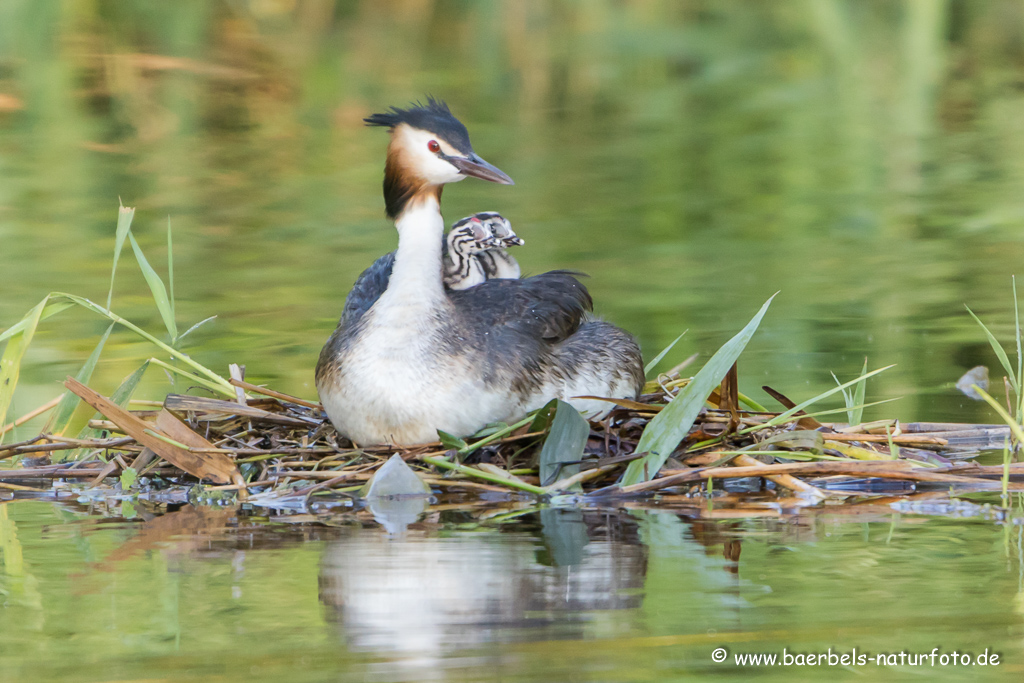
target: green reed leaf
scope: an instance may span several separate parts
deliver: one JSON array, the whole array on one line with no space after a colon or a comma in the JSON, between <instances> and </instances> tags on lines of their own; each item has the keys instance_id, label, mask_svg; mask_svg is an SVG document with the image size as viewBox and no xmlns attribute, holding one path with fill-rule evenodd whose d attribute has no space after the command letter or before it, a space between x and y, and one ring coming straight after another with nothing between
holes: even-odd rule
<instances>
[{"instance_id":1,"label":"green reed leaf","mask_svg":"<svg viewBox=\"0 0 1024 683\"><path fill-rule=\"evenodd\" d=\"M687 332L686 330L660 352L645 366L644 371L645 377L649 376L650 373L672 349L685 335Z\"/></svg>"},{"instance_id":2,"label":"green reed leaf","mask_svg":"<svg viewBox=\"0 0 1024 683\"><path fill-rule=\"evenodd\" d=\"M550 431L544 443L539 456L539 472L541 485L546 486L558 479L563 479L577 474L580 469L579 461L581 460L590 431L590 425L571 404L558 400ZM580 490L581 486L575 485L572 490Z\"/></svg>"},{"instance_id":3,"label":"green reed leaf","mask_svg":"<svg viewBox=\"0 0 1024 683\"><path fill-rule=\"evenodd\" d=\"M868 365L868 360L866 356L862 367L862 371L860 376L863 380L856 384L853 394L853 402L854 406L863 406L865 401L866 389L866 376ZM850 425L859 424L863 421L863 407L854 407L850 409Z\"/></svg>"},{"instance_id":4,"label":"green reed leaf","mask_svg":"<svg viewBox=\"0 0 1024 683\"><path fill-rule=\"evenodd\" d=\"M176 343L178 337L173 308L168 297L168 293L163 281L147 260L133 235L129 232L129 239L140 267L145 278L172 342L172 345Z\"/></svg>"},{"instance_id":5,"label":"green reed leaf","mask_svg":"<svg viewBox=\"0 0 1024 683\"><path fill-rule=\"evenodd\" d=\"M1003 367L1015 393L1020 394L1020 387L1017 380L1016 374L1002 346L989 329L973 312L970 308L965 306L970 314L981 327L985 333L992 348Z\"/></svg>"},{"instance_id":6,"label":"green reed leaf","mask_svg":"<svg viewBox=\"0 0 1024 683\"><path fill-rule=\"evenodd\" d=\"M167 233L167 249L168 271L168 289L171 317L172 321L176 319L175 310L174 281L174 267L173 254L172 231L170 216L168 216Z\"/></svg>"},{"instance_id":7,"label":"green reed leaf","mask_svg":"<svg viewBox=\"0 0 1024 683\"><path fill-rule=\"evenodd\" d=\"M7 413L11 404L20 374L21 363L25 353L31 342L41 318L42 313L49 299L49 295L27 313L19 324L24 323L19 332L10 336L8 340L3 354L0 358L0 425L5 424ZM3 439L3 434L0 434L0 443Z\"/></svg>"},{"instance_id":8,"label":"green reed leaf","mask_svg":"<svg viewBox=\"0 0 1024 683\"><path fill-rule=\"evenodd\" d=\"M123 381L110 397L111 401L121 407L126 407L149 366L149 360L147 360L137 369Z\"/></svg>"},{"instance_id":9,"label":"green reed leaf","mask_svg":"<svg viewBox=\"0 0 1024 683\"><path fill-rule=\"evenodd\" d=\"M648 453L644 458L631 462L621 481L621 485L629 485L647 481L654 477L674 450L688 433L711 391L719 384L736 361L755 332L775 296L774 294L761 308L751 321L736 335L723 345L687 385L683 387L672 401L648 423L636 448L637 453Z\"/></svg>"},{"instance_id":10,"label":"green reed leaf","mask_svg":"<svg viewBox=\"0 0 1024 683\"><path fill-rule=\"evenodd\" d=\"M111 278L109 292L108 290L107 309L109 310L111 306L115 277L117 266L124 242L130 232L130 228L135 212L135 208L124 207L123 205L119 207L119 212L115 236L115 245L113 262L111 272Z\"/></svg>"},{"instance_id":11,"label":"green reed leaf","mask_svg":"<svg viewBox=\"0 0 1024 683\"><path fill-rule=\"evenodd\" d=\"M69 423L75 410L79 404L80 398L70 391L65 393L57 407L44 431L54 434L63 434ZM111 323L86 361L75 377L79 382L87 385L90 380L106 342L115 326Z\"/></svg>"},{"instance_id":12,"label":"green reed leaf","mask_svg":"<svg viewBox=\"0 0 1024 683\"><path fill-rule=\"evenodd\" d=\"M73 303L63 302L49 303L43 309L39 318L40 322L73 306ZM0 333L0 342L7 340L12 336L21 332L27 328L29 324L29 315L10 327L2 333Z\"/></svg>"}]
</instances>

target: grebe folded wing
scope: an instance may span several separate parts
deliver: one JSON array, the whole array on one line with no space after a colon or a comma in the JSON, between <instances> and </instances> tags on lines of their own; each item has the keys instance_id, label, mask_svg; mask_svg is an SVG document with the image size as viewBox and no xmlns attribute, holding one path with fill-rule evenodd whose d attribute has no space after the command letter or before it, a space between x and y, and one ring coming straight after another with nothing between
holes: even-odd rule
<instances>
[{"instance_id":1,"label":"grebe folded wing","mask_svg":"<svg viewBox=\"0 0 1024 683\"><path fill-rule=\"evenodd\" d=\"M563 340L575 332L592 309L593 303L588 291L577 279L582 273L564 270L552 271L522 279L492 279L470 289L448 292L449 296L464 322L485 331L511 329L519 334L553 343Z\"/></svg>"},{"instance_id":2,"label":"grebe folded wing","mask_svg":"<svg viewBox=\"0 0 1024 683\"><path fill-rule=\"evenodd\" d=\"M341 319L339 324L346 325L355 323L380 297L387 288L395 259L395 252L390 252L380 257L360 274L346 298Z\"/></svg>"}]
</instances>

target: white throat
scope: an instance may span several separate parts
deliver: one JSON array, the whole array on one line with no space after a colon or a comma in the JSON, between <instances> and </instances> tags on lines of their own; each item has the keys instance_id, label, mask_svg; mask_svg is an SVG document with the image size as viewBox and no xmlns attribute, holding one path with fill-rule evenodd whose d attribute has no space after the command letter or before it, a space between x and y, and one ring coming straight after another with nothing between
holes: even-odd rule
<instances>
[{"instance_id":1,"label":"white throat","mask_svg":"<svg viewBox=\"0 0 1024 683\"><path fill-rule=\"evenodd\" d=\"M444 225L437 198L433 195L417 200L397 218L396 225L399 235L399 242L395 257L395 261L385 296L396 302L406 304L424 300L431 302L445 298L441 276L442 266L442 240Z\"/></svg>"}]
</instances>

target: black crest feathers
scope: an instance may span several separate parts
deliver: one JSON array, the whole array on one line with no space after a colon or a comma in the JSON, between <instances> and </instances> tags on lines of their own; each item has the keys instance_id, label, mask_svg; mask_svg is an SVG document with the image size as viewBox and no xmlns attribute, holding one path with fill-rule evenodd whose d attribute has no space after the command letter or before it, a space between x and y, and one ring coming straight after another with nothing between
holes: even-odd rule
<instances>
[{"instance_id":1,"label":"black crest feathers","mask_svg":"<svg viewBox=\"0 0 1024 683\"><path fill-rule=\"evenodd\" d=\"M393 129L403 123L417 129L436 134L465 155L472 153L467 128L452 114L446 102L428 96L426 106L416 101L406 109L392 107L386 112L374 114L363 120L369 126L378 126Z\"/></svg>"}]
</instances>

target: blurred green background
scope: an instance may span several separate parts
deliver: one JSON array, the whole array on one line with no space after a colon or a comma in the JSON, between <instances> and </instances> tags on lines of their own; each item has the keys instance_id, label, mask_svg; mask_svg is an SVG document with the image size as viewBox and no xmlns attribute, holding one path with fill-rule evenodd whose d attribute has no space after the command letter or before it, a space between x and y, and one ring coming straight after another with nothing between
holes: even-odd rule
<instances>
[{"instance_id":1,"label":"blurred green background","mask_svg":"<svg viewBox=\"0 0 1024 683\"><path fill-rule=\"evenodd\" d=\"M969 366L996 363L982 335L962 306L967 303L1007 341L1012 337L1012 280L1024 252L1024 4L1016 0L980 3L811 0L765 3L676 0L586 0L479 2L448 0L227 0L223 1L7 0L0 5L0 328L8 327L52 289L105 301L118 203L138 207L134 228L151 261L163 264L168 216L174 228L179 328L216 314L185 346L198 360L222 372L230 361L247 365L249 378L310 398L316 354L337 320L346 291L363 267L397 243L379 195L386 135L361 125L362 116L430 94L445 99L470 129L476 151L516 178L514 188L464 181L444 194L447 221L480 210L501 210L528 243L516 253L527 273L570 267L588 272L599 314L637 333L648 359L686 328L690 330L671 359L714 352L774 291L782 291L741 364L741 388L758 397L763 382L801 399L858 373L863 360L899 366L868 385L868 399L905 397L873 412L910 419L993 420L987 409L960 396L950 386ZM58 380L78 369L106 324L77 310L45 323L33 344L12 416L54 397ZM155 331L163 328L129 252L121 265L113 310ZM124 333L113 338L92 384L107 392L154 350ZM149 393L158 397L168 390L165 378L151 370Z\"/></svg>"}]
</instances>

